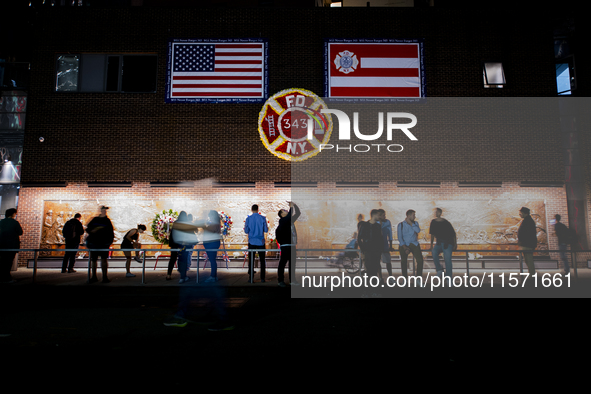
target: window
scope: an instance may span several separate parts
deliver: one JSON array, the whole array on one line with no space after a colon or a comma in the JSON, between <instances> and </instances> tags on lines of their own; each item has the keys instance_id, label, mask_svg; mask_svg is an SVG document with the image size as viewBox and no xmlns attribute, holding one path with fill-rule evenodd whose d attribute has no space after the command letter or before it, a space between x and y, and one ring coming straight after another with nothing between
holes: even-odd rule
<instances>
[{"instance_id":1,"label":"window","mask_svg":"<svg viewBox=\"0 0 591 394\"><path fill-rule=\"evenodd\" d=\"M556 64L556 72L557 94L560 96L568 95L572 95L572 92L576 87L574 60L572 56L562 59L558 60Z\"/></svg>"},{"instance_id":2,"label":"window","mask_svg":"<svg viewBox=\"0 0 591 394\"><path fill-rule=\"evenodd\" d=\"M483 72L484 88L502 88L506 83L505 76L503 68L502 63L498 62L485 62L483 65Z\"/></svg>"},{"instance_id":3,"label":"window","mask_svg":"<svg viewBox=\"0 0 591 394\"><path fill-rule=\"evenodd\" d=\"M58 55L56 73L56 92L108 92L131 93L156 92L157 80L157 55L113 54L80 54L76 55Z\"/></svg>"}]
</instances>

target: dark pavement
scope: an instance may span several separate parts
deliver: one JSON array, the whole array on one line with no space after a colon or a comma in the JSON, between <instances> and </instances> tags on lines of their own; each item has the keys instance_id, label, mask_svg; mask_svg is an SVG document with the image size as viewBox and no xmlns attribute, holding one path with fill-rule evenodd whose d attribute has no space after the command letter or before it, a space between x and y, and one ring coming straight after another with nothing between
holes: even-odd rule
<instances>
[{"instance_id":1,"label":"dark pavement","mask_svg":"<svg viewBox=\"0 0 591 394\"><path fill-rule=\"evenodd\" d=\"M348 360L350 369L357 370L364 358L384 357L388 364L421 365L425 368L442 364L469 366L475 363L551 363L566 356L588 328L586 313L588 300L581 298L451 298L442 293L440 297L418 298L411 291L398 298L359 298L293 299L289 289L276 286L276 277L269 273L267 283L247 284L244 272L233 274L221 272L223 301L234 330L214 332L208 330L217 319L213 306L214 295L208 285L191 283L179 285L176 280L164 282L165 271L152 271L143 285L140 278L123 278L124 272L110 271L111 283L86 285L84 269L75 274L61 274L55 270L40 270L33 284L31 269L20 269L12 275L18 280L16 284L0 286L0 296L3 302L0 324L0 350L22 368L53 368L58 360L67 360L79 369L107 362L109 371L122 363L124 370L140 368L143 375L166 369L167 381L141 380L149 387L174 385L180 362L189 370L228 368L260 374L261 365L252 363L261 358L269 368L277 367L274 360L297 358L307 374L324 364L328 367ZM167 327L162 323L176 312L181 288L192 296L188 318L191 322L185 327ZM577 345L579 349L588 349L586 343Z\"/></svg>"}]
</instances>

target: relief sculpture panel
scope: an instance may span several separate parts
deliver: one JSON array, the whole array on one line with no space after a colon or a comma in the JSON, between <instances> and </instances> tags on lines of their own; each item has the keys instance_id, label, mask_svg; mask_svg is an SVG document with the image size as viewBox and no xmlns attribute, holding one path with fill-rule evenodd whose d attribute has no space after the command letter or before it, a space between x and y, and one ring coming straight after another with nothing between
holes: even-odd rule
<instances>
[{"instance_id":1,"label":"relief sculpture panel","mask_svg":"<svg viewBox=\"0 0 591 394\"><path fill-rule=\"evenodd\" d=\"M421 229L419 240L423 245L430 242L429 227L436 207L443 209L443 217L451 222L457 232L459 248L470 249L486 249L502 247L513 248L517 243L517 231L521 222L518 212L522 206L530 207L532 217L537 225L538 249L547 250L548 244L545 203L541 201L513 200L475 201L335 201L303 200L297 201L302 213L296 224L298 235L298 248L320 249L343 248L356 232L358 219L369 220L370 210L377 208L384 209L393 227L394 244L397 244L396 225L403 220L408 209L414 209ZM233 226L225 241L227 247L243 247L248 242L243 230L245 218L251 213L252 202L184 201L154 201L126 200L113 202L105 201L100 204L110 206L108 214L115 228L115 245L120 244L126 232L140 224L146 225L148 229L140 238L140 242L147 247L157 244L150 232L152 222L157 213L170 209L179 212L183 210L198 218L210 209L222 211L231 217ZM62 232L64 223L77 213L81 213L83 226L99 213L96 201L45 201L40 244L41 248L54 249L64 244ZM288 207L286 201L258 201L259 212L267 217L269 229L268 240L273 239L278 222L277 211Z\"/></svg>"}]
</instances>

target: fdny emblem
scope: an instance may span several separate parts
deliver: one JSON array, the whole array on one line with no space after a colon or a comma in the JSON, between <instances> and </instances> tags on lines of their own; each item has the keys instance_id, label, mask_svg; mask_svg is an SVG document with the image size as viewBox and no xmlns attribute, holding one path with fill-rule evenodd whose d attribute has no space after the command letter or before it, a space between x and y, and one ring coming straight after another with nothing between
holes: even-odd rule
<instances>
[{"instance_id":1,"label":"fdny emblem","mask_svg":"<svg viewBox=\"0 0 591 394\"><path fill-rule=\"evenodd\" d=\"M332 122L331 117L321 113L321 109L327 109L326 104L313 92L302 89L286 89L270 97L265 104L259 114L259 136L267 150L277 157L292 162L301 162L319 153L321 145L328 143L332 130Z\"/></svg>"},{"instance_id":2,"label":"fdny emblem","mask_svg":"<svg viewBox=\"0 0 591 394\"><path fill-rule=\"evenodd\" d=\"M346 74L355 71L359 63L357 57L354 53L347 51L340 52L335 58L334 62L337 70Z\"/></svg>"}]
</instances>

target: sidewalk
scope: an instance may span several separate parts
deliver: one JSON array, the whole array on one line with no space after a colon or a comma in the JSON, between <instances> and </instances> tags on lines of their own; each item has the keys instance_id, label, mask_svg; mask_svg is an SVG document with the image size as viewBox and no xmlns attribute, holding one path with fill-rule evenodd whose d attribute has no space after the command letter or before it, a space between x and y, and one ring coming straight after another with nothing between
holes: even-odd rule
<instances>
[{"instance_id":1,"label":"sidewalk","mask_svg":"<svg viewBox=\"0 0 591 394\"><path fill-rule=\"evenodd\" d=\"M80 269L76 274L63 274L57 269L38 269L36 283L32 282L32 269L20 268L13 274L16 284L0 286L0 295L4 305L0 321L0 348L25 365L44 356L52 360L68 357L69 362L91 358L95 363L105 355L112 363L138 361L144 374L163 362L185 360L188 368L205 368L204 362L221 367L236 364L246 368L254 360L264 356L273 364L274 356L289 357L298 354L314 359L322 355L324 361L333 363L363 348L366 354L389 355L390 362L484 362L492 360L503 362L549 362L567 349L567 345L556 346L555 341L561 338L564 327L587 329L586 300L556 298L548 289L540 289L535 295L521 299L505 295L501 288L492 299L476 299L457 289L456 296L427 289L408 289L400 291L397 298L374 297L362 298L292 298L290 287L280 288L276 282L276 270L267 270L267 283L260 283L258 273L254 276L257 283L250 284L245 270L218 269L219 286L223 291L223 303L235 327L232 331L212 332L208 330L216 319L213 296L207 284L178 283L178 272L174 272L172 281L165 281L166 269L146 270L146 284L141 283L141 269L132 269L136 278L125 278L125 269L109 269L111 283L86 285L86 270ZM181 290L192 294L187 327L165 327L163 321L175 313ZM580 269L577 289L591 289L591 270ZM339 271L309 270L309 274L334 275ZM519 343L519 352L504 344ZM209 269L199 270L204 280L209 274ZM473 344L486 344L485 350ZM195 279L195 269L188 275ZM471 274L483 277L472 269Z\"/></svg>"}]
</instances>

